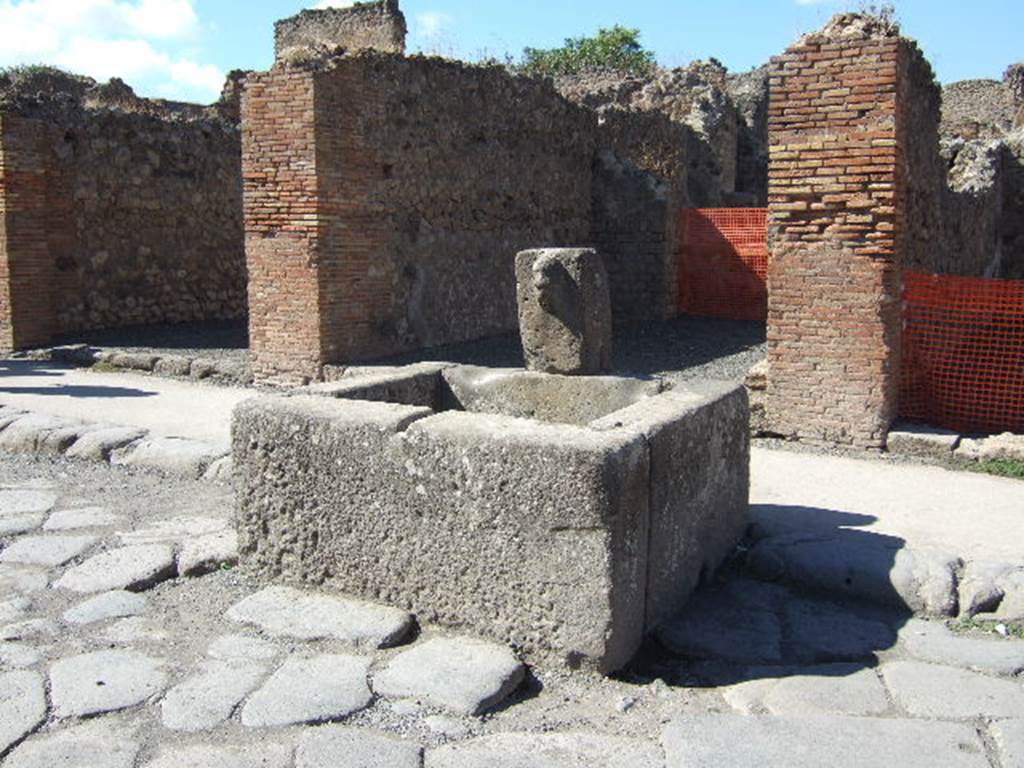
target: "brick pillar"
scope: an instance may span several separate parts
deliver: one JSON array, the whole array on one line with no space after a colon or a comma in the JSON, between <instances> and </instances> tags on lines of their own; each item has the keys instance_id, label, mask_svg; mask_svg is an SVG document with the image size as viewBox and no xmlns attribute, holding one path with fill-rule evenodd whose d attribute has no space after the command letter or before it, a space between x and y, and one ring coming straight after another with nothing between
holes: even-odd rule
<instances>
[{"instance_id":1,"label":"brick pillar","mask_svg":"<svg viewBox=\"0 0 1024 768\"><path fill-rule=\"evenodd\" d=\"M54 286L55 269L48 242L49 229L47 200L49 167L52 159L49 130L44 123L9 115L0 115L0 352L49 344L56 327Z\"/></svg>"},{"instance_id":2,"label":"brick pillar","mask_svg":"<svg viewBox=\"0 0 1024 768\"><path fill-rule=\"evenodd\" d=\"M768 413L774 430L806 441L880 448L896 412L901 320L900 270L905 214L906 173L902 169L900 110L897 97L903 57L919 54L893 33L848 31L842 35L810 35L771 62L769 208L770 243L768 340L769 374Z\"/></svg>"},{"instance_id":3,"label":"brick pillar","mask_svg":"<svg viewBox=\"0 0 1024 768\"><path fill-rule=\"evenodd\" d=\"M271 378L283 373L286 378L318 378L324 359L321 319L318 246L321 232L318 195L314 103L314 74L299 70L277 69L249 76L242 101L242 161L246 259L249 279L249 326L253 371L257 378Z\"/></svg>"},{"instance_id":4,"label":"brick pillar","mask_svg":"<svg viewBox=\"0 0 1024 768\"><path fill-rule=\"evenodd\" d=\"M380 329L394 313L397 276L388 246L392 225L372 193L384 165L363 138L361 116L380 114L379 89L368 87L364 64L354 60L322 73L284 66L249 77L242 101L244 210L249 281L250 341L254 374L259 380L319 379L324 365L379 355L399 349Z\"/></svg>"}]
</instances>

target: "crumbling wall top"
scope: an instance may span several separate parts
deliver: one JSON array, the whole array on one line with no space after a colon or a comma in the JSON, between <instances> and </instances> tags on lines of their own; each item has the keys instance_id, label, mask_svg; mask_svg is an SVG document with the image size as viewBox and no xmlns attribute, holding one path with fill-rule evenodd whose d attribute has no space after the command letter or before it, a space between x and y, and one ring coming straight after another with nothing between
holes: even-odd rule
<instances>
[{"instance_id":1,"label":"crumbling wall top","mask_svg":"<svg viewBox=\"0 0 1024 768\"><path fill-rule=\"evenodd\" d=\"M88 77L69 73L53 67L31 66L11 68L0 72L0 111L59 124L64 124L84 112L109 111L145 115L169 122L193 122L216 121L237 124L237 81L245 76L243 72L231 72L221 99L210 106L141 97L127 84L116 77L104 84Z\"/></svg>"},{"instance_id":2,"label":"crumbling wall top","mask_svg":"<svg viewBox=\"0 0 1024 768\"><path fill-rule=\"evenodd\" d=\"M406 21L397 0L377 0L376 2L358 3L346 8L307 9L294 16L278 21L275 25L275 56L277 60L294 57L298 51L344 49L350 51L371 49L389 53L405 53Z\"/></svg>"}]
</instances>

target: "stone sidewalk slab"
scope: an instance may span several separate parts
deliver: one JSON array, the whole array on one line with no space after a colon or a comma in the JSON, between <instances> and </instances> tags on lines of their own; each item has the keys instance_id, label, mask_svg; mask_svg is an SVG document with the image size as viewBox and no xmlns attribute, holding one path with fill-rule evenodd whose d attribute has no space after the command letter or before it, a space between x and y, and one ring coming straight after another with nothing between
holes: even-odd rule
<instances>
[{"instance_id":1,"label":"stone sidewalk slab","mask_svg":"<svg viewBox=\"0 0 1024 768\"><path fill-rule=\"evenodd\" d=\"M425 757L424 768L541 768L661 768L665 766L662 751L657 744L640 739L571 732L567 733L511 733L494 735L429 750Z\"/></svg>"},{"instance_id":2,"label":"stone sidewalk slab","mask_svg":"<svg viewBox=\"0 0 1024 768\"><path fill-rule=\"evenodd\" d=\"M881 768L886 765L904 768L990 768L983 746L973 726L961 724L842 716L765 717L735 715L679 717L665 728L662 739L666 755L666 768L764 768L769 765L790 768Z\"/></svg>"},{"instance_id":3,"label":"stone sidewalk slab","mask_svg":"<svg viewBox=\"0 0 1024 768\"><path fill-rule=\"evenodd\" d=\"M895 702L912 716L948 719L970 719L982 717L1005 718L1019 716L1024 710L1024 684L1016 680L1004 680L965 670L917 662L893 662L882 666L883 677Z\"/></svg>"},{"instance_id":4,"label":"stone sidewalk slab","mask_svg":"<svg viewBox=\"0 0 1024 768\"><path fill-rule=\"evenodd\" d=\"M1024 672L1024 640L1010 639L986 639L956 635L939 621L909 620L898 632L900 642L907 653L919 660L943 665L963 667L995 675L1011 676Z\"/></svg>"},{"instance_id":5,"label":"stone sidewalk slab","mask_svg":"<svg viewBox=\"0 0 1024 768\"><path fill-rule=\"evenodd\" d=\"M342 766L363 766L369 768L421 768L423 749L419 744L387 734L367 729L342 726L322 726L305 732L299 738L295 752L295 768L338 768Z\"/></svg>"}]
</instances>

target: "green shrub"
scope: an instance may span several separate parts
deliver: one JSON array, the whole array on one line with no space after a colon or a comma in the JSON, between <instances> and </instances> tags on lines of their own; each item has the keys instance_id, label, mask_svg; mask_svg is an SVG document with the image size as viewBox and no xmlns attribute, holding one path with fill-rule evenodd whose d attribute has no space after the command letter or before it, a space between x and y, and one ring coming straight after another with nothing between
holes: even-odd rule
<instances>
[{"instance_id":1,"label":"green shrub","mask_svg":"<svg viewBox=\"0 0 1024 768\"><path fill-rule=\"evenodd\" d=\"M590 70L611 70L640 75L649 74L656 68L654 53L643 48L639 41L639 30L616 25L610 29L600 28L595 37L567 38L563 47L551 49L524 48L522 61L516 68L524 74L534 76L552 76L572 74Z\"/></svg>"}]
</instances>

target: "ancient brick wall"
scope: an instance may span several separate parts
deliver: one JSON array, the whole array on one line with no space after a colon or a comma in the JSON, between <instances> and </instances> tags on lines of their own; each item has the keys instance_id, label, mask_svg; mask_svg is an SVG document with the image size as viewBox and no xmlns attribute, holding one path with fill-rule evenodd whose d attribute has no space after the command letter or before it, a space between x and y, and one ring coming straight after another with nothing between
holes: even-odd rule
<instances>
[{"instance_id":1,"label":"ancient brick wall","mask_svg":"<svg viewBox=\"0 0 1024 768\"><path fill-rule=\"evenodd\" d=\"M347 8L333 8L305 10L294 16L277 22L275 26L275 58L280 59L287 56L300 55L303 50L329 49L340 47L350 51L371 49L391 53L404 53L407 28L405 18L399 9L398 0L380 0L376 2L359 3Z\"/></svg>"},{"instance_id":2,"label":"ancient brick wall","mask_svg":"<svg viewBox=\"0 0 1024 768\"><path fill-rule=\"evenodd\" d=\"M769 346L769 416L776 431L810 441L880 448L896 411L900 322L900 278L898 262L906 237L906 177L899 145L903 117L898 99L902 57L915 55L893 31L867 25L857 18L841 18L820 34L808 36L771 63L769 202L770 243L768 340Z\"/></svg>"},{"instance_id":3,"label":"ancient brick wall","mask_svg":"<svg viewBox=\"0 0 1024 768\"><path fill-rule=\"evenodd\" d=\"M477 68L451 62L368 54L334 60L320 70L285 65L251 78L243 101L245 202L250 269L251 341L258 377L281 372L317 377L321 365L379 356L398 351L484 337L516 328L513 263L517 251L536 246L578 246L590 240L591 174L596 145L595 124L587 112L564 101L546 84L512 76L500 68Z\"/></svg>"},{"instance_id":4,"label":"ancient brick wall","mask_svg":"<svg viewBox=\"0 0 1024 768\"><path fill-rule=\"evenodd\" d=\"M47 244L47 175L50 158L47 126L40 122L0 113L0 352L48 342L55 328L54 303L54 267Z\"/></svg>"},{"instance_id":5,"label":"ancient brick wall","mask_svg":"<svg viewBox=\"0 0 1024 768\"><path fill-rule=\"evenodd\" d=\"M26 196L7 184L7 206L21 206L18 229L7 234L6 257L9 264L35 263L40 266L18 282L10 306L34 302L33 316L47 315L46 331L32 329L23 315L16 317L16 347L45 344L53 334L130 325L244 317L246 309L246 285L241 206L241 157L239 128L216 109L141 100L118 81L102 87L87 79L48 71L28 83L0 83L0 111L8 127L4 151L8 167L33 167L32 194L37 196L31 214L26 211Z\"/></svg>"}]
</instances>

